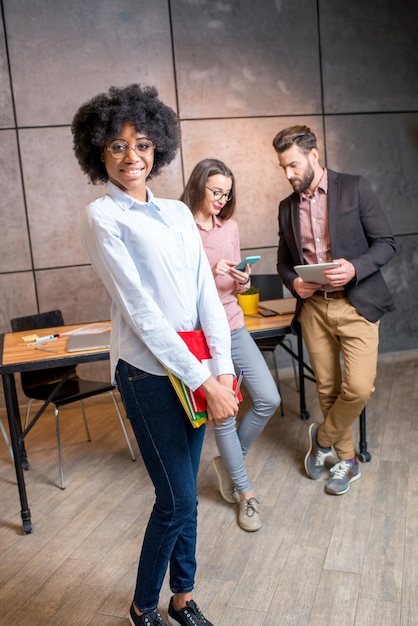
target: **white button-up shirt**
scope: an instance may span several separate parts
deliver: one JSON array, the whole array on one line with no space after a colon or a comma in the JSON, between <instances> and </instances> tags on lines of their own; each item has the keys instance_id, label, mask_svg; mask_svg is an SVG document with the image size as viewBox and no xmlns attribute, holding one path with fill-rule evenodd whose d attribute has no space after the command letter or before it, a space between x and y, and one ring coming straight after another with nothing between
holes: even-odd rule
<instances>
[{"instance_id":1,"label":"white button-up shirt","mask_svg":"<svg viewBox=\"0 0 418 626\"><path fill-rule=\"evenodd\" d=\"M207 370L190 352L176 331L203 328L213 360L216 375L234 373L231 355L229 326L193 216L187 206L180 201L156 198L147 187L147 202L138 202L108 181L105 195L86 206L81 215L83 243L94 267L107 289L112 300L111 313L112 328L110 354L112 381L118 360L122 359L134 366L152 374L165 375L164 366L194 390L208 378Z\"/></svg>"}]
</instances>

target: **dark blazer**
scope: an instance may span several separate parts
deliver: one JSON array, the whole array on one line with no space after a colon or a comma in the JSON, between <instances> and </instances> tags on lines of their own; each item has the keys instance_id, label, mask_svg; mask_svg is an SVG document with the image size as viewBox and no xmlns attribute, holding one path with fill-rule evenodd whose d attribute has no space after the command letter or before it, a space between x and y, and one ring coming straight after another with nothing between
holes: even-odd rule
<instances>
[{"instance_id":1,"label":"dark blazer","mask_svg":"<svg viewBox=\"0 0 418 626\"><path fill-rule=\"evenodd\" d=\"M394 239L387 220L377 198L366 179L361 176L338 173L328 169L328 225L332 258L345 258L354 265L356 272L355 279L345 286L349 300L362 316L375 323L384 313L394 310L394 304L386 284L380 270L394 255L396 251ZM301 246L300 233L300 211L299 194L294 192L279 204L279 241L277 269L283 283L297 297L292 287L294 279L298 276L293 267L304 262ZM295 320L304 300L298 299Z\"/></svg>"}]
</instances>

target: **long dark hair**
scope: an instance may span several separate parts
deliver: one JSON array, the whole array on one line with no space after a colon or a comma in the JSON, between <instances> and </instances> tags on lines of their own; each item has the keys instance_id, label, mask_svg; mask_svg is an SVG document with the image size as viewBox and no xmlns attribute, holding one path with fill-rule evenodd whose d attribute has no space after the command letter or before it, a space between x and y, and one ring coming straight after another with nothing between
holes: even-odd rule
<instances>
[{"instance_id":1,"label":"long dark hair","mask_svg":"<svg viewBox=\"0 0 418 626\"><path fill-rule=\"evenodd\" d=\"M194 215L199 210L205 198L207 181L212 175L220 174L230 178L232 183L231 192L231 199L226 202L219 214L220 219L226 220L232 217L235 207L235 180L232 171L220 160L211 158L207 158L197 163L194 168L188 180L180 199L188 206Z\"/></svg>"}]
</instances>

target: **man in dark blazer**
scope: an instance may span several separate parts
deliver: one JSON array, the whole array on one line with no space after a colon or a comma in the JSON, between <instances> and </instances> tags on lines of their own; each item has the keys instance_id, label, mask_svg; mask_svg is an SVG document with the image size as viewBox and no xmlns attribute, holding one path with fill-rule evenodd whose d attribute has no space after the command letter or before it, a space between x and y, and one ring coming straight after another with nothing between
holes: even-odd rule
<instances>
[{"instance_id":1,"label":"man in dark blazer","mask_svg":"<svg viewBox=\"0 0 418 626\"><path fill-rule=\"evenodd\" d=\"M347 492L352 482L362 475L355 455L352 425L366 404L373 390L377 367L379 320L383 314L394 309L394 304L380 270L395 254L395 242L386 218L370 185L363 177L335 172L320 166L316 137L307 126L293 126L280 131L272 141L280 164L294 192L279 204L279 220L278 271L283 282L297 299L294 323L300 323L303 337L316 378L319 402L324 419L322 424L312 423L309 429L309 449L305 458L305 469L310 478L317 479L323 474L327 458L337 455L339 461L331 468L325 491L336 496ZM294 269L295 265L325 263L336 261L336 266L323 272L326 284L305 282Z\"/></svg>"}]
</instances>

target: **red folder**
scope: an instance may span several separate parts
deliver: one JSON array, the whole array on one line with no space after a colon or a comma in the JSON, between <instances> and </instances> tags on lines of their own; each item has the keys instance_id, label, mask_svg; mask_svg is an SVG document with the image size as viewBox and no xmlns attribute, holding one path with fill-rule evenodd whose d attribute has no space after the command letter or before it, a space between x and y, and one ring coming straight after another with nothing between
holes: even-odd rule
<instances>
[{"instance_id":1,"label":"red folder","mask_svg":"<svg viewBox=\"0 0 418 626\"><path fill-rule=\"evenodd\" d=\"M180 400L193 426L197 428L207 420L207 404L204 392L199 388L193 391L180 380L171 373L166 371ZM203 363L207 365L208 370L208 374L212 374L211 367L212 358L207 344L205 336L202 330L196 330L194 331L179 331L178 334L185 342L191 352ZM242 401L242 394L238 390L237 399L238 403ZM236 385L236 380L234 380L234 389Z\"/></svg>"}]
</instances>

